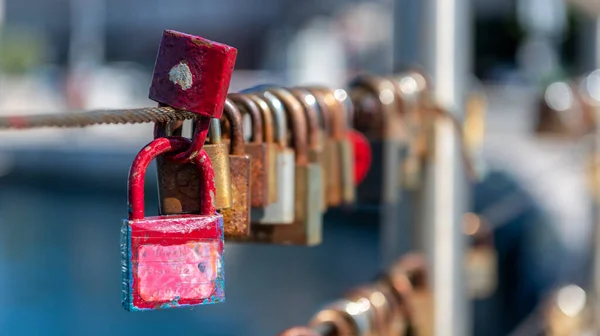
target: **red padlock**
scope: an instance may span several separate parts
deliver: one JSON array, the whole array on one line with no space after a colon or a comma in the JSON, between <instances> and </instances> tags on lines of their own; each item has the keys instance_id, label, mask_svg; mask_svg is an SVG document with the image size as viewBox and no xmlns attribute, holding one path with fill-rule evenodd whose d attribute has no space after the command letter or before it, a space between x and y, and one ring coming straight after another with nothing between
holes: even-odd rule
<instances>
[{"instance_id":1,"label":"red padlock","mask_svg":"<svg viewBox=\"0 0 600 336\"><path fill-rule=\"evenodd\" d=\"M152 82L149 92L149 98L161 104L165 104L174 108L196 113L205 117L220 118L222 113L237 55L237 49L226 45L199 37L170 30L164 30L156 61Z\"/></svg>"},{"instance_id":2,"label":"red padlock","mask_svg":"<svg viewBox=\"0 0 600 336\"><path fill-rule=\"evenodd\" d=\"M224 302L224 273L223 256L224 234L222 216L216 213L213 201L214 197L214 173L210 159L203 150L193 161L198 168L201 184L201 214L190 214L150 217L144 218L144 181L146 170L151 161L159 155L169 152L182 151L190 146L190 141L183 138L174 137L155 139L137 154L130 170L128 203L130 216L122 222L121 237L123 306L127 311L149 310Z\"/></svg>"}]
</instances>

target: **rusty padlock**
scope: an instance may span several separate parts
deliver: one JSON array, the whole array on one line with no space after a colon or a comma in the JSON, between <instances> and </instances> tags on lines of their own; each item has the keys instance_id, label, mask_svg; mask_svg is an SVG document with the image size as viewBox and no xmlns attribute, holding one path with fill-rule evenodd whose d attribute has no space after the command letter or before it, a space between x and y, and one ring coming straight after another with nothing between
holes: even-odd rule
<instances>
[{"instance_id":1,"label":"rusty padlock","mask_svg":"<svg viewBox=\"0 0 600 336\"><path fill-rule=\"evenodd\" d=\"M250 156L245 154L245 146L243 136L242 118L240 112L232 101L227 98L224 108L223 118L227 120L230 129L229 148L228 154L229 158L231 181L232 204L230 208L220 210L223 216L225 223L225 233L226 237L247 236L250 232L250 195L251 191L250 182Z\"/></svg>"},{"instance_id":2,"label":"rusty padlock","mask_svg":"<svg viewBox=\"0 0 600 336\"><path fill-rule=\"evenodd\" d=\"M180 110L184 110L195 113L203 117L220 117L229 86L238 50L229 46L202 38L170 30L164 30L154 69L153 77L148 97L161 105L166 105ZM195 157L203 147L209 125L208 118L199 118L196 124L192 145L184 152L176 154L170 158L170 162L188 163L189 159Z\"/></svg>"},{"instance_id":3,"label":"rusty padlock","mask_svg":"<svg viewBox=\"0 0 600 336\"><path fill-rule=\"evenodd\" d=\"M340 205L342 201L341 178L341 170L340 166L341 158L338 148L335 141L332 112L330 110L334 103L332 99L326 99L327 96L321 91L315 88L307 87L306 89L315 96L319 108L320 118L326 131L326 136L324 152L326 169L327 180L325 180L327 192L327 206L334 207Z\"/></svg>"},{"instance_id":4,"label":"rusty padlock","mask_svg":"<svg viewBox=\"0 0 600 336\"><path fill-rule=\"evenodd\" d=\"M322 180L327 182L327 159L325 155L324 149L326 145L326 133L325 129L321 127L319 107L314 96L308 90L301 88L293 88L288 90L303 104L306 113L308 132L309 162L320 164ZM324 213L327 209L327 189L324 184L322 191L322 210Z\"/></svg>"},{"instance_id":5,"label":"rusty padlock","mask_svg":"<svg viewBox=\"0 0 600 336\"><path fill-rule=\"evenodd\" d=\"M317 336L330 335L328 334L324 334L317 331L313 329L306 327L298 326L286 330L278 335L279 336Z\"/></svg>"},{"instance_id":6,"label":"rusty padlock","mask_svg":"<svg viewBox=\"0 0 600 336\"><path fill-rule=\"evenodd\" d=\"M257 104L250 98L241 94L229 94L229 99L236 104L241 113L250 115L252 127L250 141L245 144L245 153L249 155L251 160L250 176L251 192L251 207L263 207L269 204L268 185L268 175L272 173L268 170L271 168L268 164L269 158L268 147L264 142L262 120L261 112Z\"/></svg>"},{"instance_id":7,"label":"rusty padlock","mask_svg":"<svg viewBox=\"0 0 600 336\"><path fill-rule=\"evenodd\" d=\"M371 144L373 165L364 180L357 188L358 202L366 204L392 204L398 201L399 195L398 168L400 161L403 132L394 91L394 86L390 81L372 76L359 76L351 84L350 94L355 110L355 119L354 124L358 130L365 134Z\"/></svg>"},{"instance_id":8,"label":"rusty padlock","mask_svg":"<svg viewBox=\"0 0 600 336\"><path fill-rule=\"evenodd\" d=\"M213 202L214 184L213 179L214 175L210 160L202 150L197 157L192 159L196 165L201 182L200 189L202 196L198 199L200 214L185 214L168 216L144 217L144 181L148 165L159 155L169 152L179 152L190 147L190 141L180 137L156 139L139 152L132 165L129 175L128 219L124 219L121 231L121 250L123 307L128 311L147 310L224 302L223 244L223 217L217 213Z\"/></svg>"},{"instance_id":9,"label":"rusty padlock","mask_svg":"<svg viewBox=\"0 0 600 336\"><path fill-rule=\"evenodd\" d=\"M263 142L267 148L267 167L266 171L268 200L268 204L277 202L278 198L277 169L278 146L275 141L274 125L272 113L268 104L264 99L255 94L244 94L259 106L260 115L262 119Z\"/></svg>"},{"instance_id":10,"label":"rusty padlock","mask_svg":"<svg viewBox=\"0 0 600 336\"><path fill-rule=\"evenodd\" d=\"M215 174L215 186L216 190L215 201L215 205L217 209L224 209L231 208L233 202L232 198L231 177L229 150L227 144L222 141L222 134L219 119L213 118L210 121L209 133L207 140L203 148L213 163Z\"/></svg>"},{"instance_id":11,"label":"rusty padlock","mask_svg":"<svg viewBox=\"0 0 600 336\"><path fill-rule=\"evenodd\" d=\"M251 212L251 219L252 223L268 224L272 225L279 224L291 224L294 220L294 206L295 184L291 182L295 180L294 157L294 152L287 144L288 139L287 120L284 108L280 100L272 94L266 91L256 92L263 98L267 105L272 118L275 132L276 156L276 174L277 200L263 208L253 208Z\"/></svg>"}]
</instances>

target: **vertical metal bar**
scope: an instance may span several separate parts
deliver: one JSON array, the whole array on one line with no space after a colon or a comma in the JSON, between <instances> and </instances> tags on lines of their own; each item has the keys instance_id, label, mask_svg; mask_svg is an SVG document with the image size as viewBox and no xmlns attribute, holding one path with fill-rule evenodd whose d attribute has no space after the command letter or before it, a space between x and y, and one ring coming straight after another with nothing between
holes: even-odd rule
<instances>
[{"instance_id":1,"label":"vertical metal bar","mask_svg":"<svg viewBox=\"0 0 600 336\"><path fill-rule=\"evenodd\" d=\"M433 152L428 164L422 200L418 210L422 221L419 225L423 230L420 234L422 247L427 255L433 278L432 285L435 299L434 310L434 335L464 336L472 333L469 304L466 289L466 273L464 267L464 260L466 241L461 229L462 217L467 209L467 191L463 163L460 157L460 142L453 125L447 118L439 118L435 125L435 142ZM422 60L424 68L432 79L434 99L458 118L462 118L470 61L470 17L468 0L424 0L422 4Z\"/></svg>"}]
</instances>

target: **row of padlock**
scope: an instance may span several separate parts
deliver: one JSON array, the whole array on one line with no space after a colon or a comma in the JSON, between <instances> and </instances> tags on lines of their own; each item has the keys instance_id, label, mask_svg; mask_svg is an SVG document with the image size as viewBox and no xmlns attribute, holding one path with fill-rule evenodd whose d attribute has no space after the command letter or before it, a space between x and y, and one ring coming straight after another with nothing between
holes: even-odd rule
<instances>
[{"instance_id":1,"label":"row of padlock","mask_svg":"<svg viewBox=\"0 0 600 336\"><path fill-rule=\"evenodd\" d=\"M432 101L424 74L414 71L392 78L361 76L351 82L348 90L334 90L318 86L295 87L259 86L234 94L227 94L236 52L233 48L197 37L167 30L163 35L149 96L160 104L198 114L191 140L182 136L182 122L156 124L155 139L138 153L131 168L129 178L129 216L122 225L123 304L127 310L142 310L222 302L224 298L223 248L225 236L229 241L277 244L314 245L321 243L322 217L327 208L355 204L395 204L402 188L418 186L423 162L431 148L430 132L436 119L450 117ZM161 216L145 218L143 207L143 181L149 162L157 158Z\"/></svg>"},{"instance_id":2,"label":"row of padlock","mask_svg":"<svg viewBox=\"0 0 600 336\"><path fill-rule=\"evenodd\" d=\"M279 336L340 336L344 335L367 336L384 336L411 335L427 336L432 335L433 298L432 293L428 280L428 272L424 258L418 254L412 254L404 257L371 283L350 291L341 299L333 302L315 314L307 326L293 327L283 332Z\"/></svg>"}]
</instances>

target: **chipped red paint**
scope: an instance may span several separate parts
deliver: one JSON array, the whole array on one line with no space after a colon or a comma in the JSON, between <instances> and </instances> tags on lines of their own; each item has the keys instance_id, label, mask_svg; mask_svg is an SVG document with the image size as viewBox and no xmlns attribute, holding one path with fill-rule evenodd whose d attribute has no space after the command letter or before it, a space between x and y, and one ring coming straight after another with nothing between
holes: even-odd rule
<instances>
[{"instance_id":1,"label":"chipped red paint","mask_svg":"<svg viewBox=\"0 0 600 336\"><path fill-rule=\"evenodd\" d=\"M201 214L162 216L144 218L144 181L147 168L153 159L164 153L184 150L190 146L190 141L180 137L167 137L156 139L142 149L135 158L130 170L129 183L129 215L122 228L123 290L124 295L123 304L127 310L143 310L216 303L224 301L224 284L223 254L224 240L223 217L217 213L214 204L214 173L210 159L202 149L192 161L197 165L201 179Z\"/></svg>"},{"instance_id":2,"label":"chipped red paint","mask_svg":"<svg viewBox=\"0 0 600 336\"><path fill-rule=\"evenodd\" d=\"M223 108L235 63L237 52L235 48L199 37L170 30L166 30L163 34L155 65L153 78L149 94L150 99L177 109L193 112L208 117L221 118ZM189 69L190 78L186 75Z\"/></svg>"}]
</instances>

